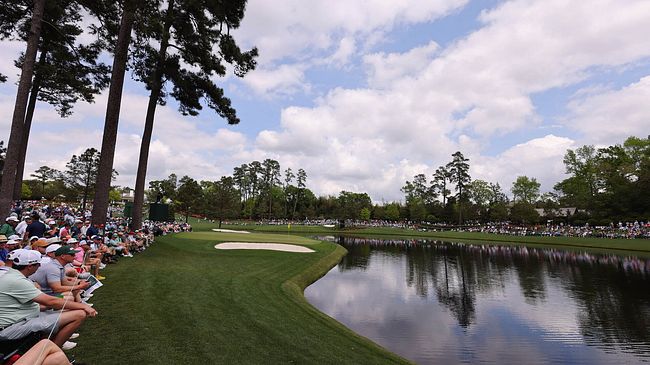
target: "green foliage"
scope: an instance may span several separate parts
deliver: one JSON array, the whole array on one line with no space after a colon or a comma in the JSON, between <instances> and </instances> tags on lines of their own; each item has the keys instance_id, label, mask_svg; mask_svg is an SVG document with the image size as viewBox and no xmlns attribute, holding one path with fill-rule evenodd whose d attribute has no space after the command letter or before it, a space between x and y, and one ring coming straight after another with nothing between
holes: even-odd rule
<instances>
[{"instance_id":1,"label":"green foliage","mask_svg":"<svg viewBox=\"0 0 650 365\"><path fill-rule=\"evenodd\" d=\"M538 197L541 184L534 178L529 178L526 176L518 176L516 180L513 183L511 191L512 191L515 201L524 202L530 205L534 203Z\"/></svg>"},{"instance_id":2,"label":"green foliage","mask_svg":"<svg viewBox=\"0 0 650 365\"><path fill-rule=\"evenodd\" d=\"M357 219L361 210L365 208L370 209L372 208L371 198L365 193L357 193L342 191L339 195L337 199L338 205L338 210L337 217L343 219Z\"/></svg>"},{"instance_id":3,"label":"green foliage","mask_svg":"<svg viewBox=\"0 0 650 365\"><path fill-rule=\"evenodd\" d=\"M33 84L37 91L37 98L54 106L61 116L65 117L71 114L73 105L80 99L90 103L94 101L94 96L107 86L109 82L110 66L96 62L102 50L102 43L96 40L90 43L80 43L80 37L84 31L82 22L83 18L80 5L74 1L48 1L45 8L43 26L39 47L40 56L34 68L34 79ZM28 25L32 17L31 7L26 7L25 11L5 12L0 17L0 28L7 29L6 24L16 24L12 32L3 32L6 37L19 39L26 41L29 29ZM16 67L22 68L23 55L15 63Z\"/></svg>"},{"instance_id":4,"label":"green foliage","mask_svg":"<svg viewBox=\"0 0 650 365\"><path fill-rule=\"evenodd\" d=\"M186 221L191 212L199 211L203 201L203 190L197 181L187 176L183 176L179 181L179 185L174 202L175 207L180 211L185 212Z\"/></svg>"},{"instance_id":5,"label":"green foliage","mask_svg":"<svg viewBox=\"0 0 650 365\"><path fill-rule=\"evenodd\" d=\"M238 190L236 188L232 177L222 177L219 181L207 183L204 189L204 200L205 206L204 211L207 216L212 219L217 218L220 222L225 219L238 217L240 210L240 198Z\"/></svg>"},{"instance_id":6,"label":"green foliage","mask_svg":"<svg viewBox=\"0 0 650 365\"><path fill-rule=\"evenodd\" d=\"M363 207L365 208L362 208L359 214L359 219L365 221L366 221L370 220L371 214L370 209L366 208L368 207Z\"/></svg>"},{"instance_id":7,"label":"green foliage","mask_svg":"<svg viewBox=\"0 0 650 365\"><path fill-rule=\"evenodd\" d=\"M121 201L121 193L118 189L112 188L109 192L109 201L113 202L117 202Z\"/></svg>"},{"instance_id":8,"label":"green foliage","mask_svg":"<svg viewBox=\"0 0 650 365\"><path fill-rule=\"evenodd\" d=\"M95 185L99 171L100 152L94 148L88 148L80 156L73 155L71 159L66 165L66 171L63 177L66 185L70 192L81 195L82 201L82 209L84 209L89 195L94 193L95 189ZM115 179L118 171L112 170L112 179Z\"/></svg>"},{"instance_id":9,"label":"green foliage","mask_svg":"<svg viewBox=\"0 0 650 365\"><path fill-rule=\"evenodd\" d=\"M40 195L43 197L46 197L46 187L47 183L53 181L58 178L60 178L60 172L47 166L41 166L32 174L29 176L33 177L39 181L41 185Z\"/></svg>"},{"instance_id":10,"label":"green foliage","mask_svg":"<svg viewBox=\"0 0 650 365\"><path fill-rule=\"evenodd\" d=\"M534 205L531 204L525 201L518 201L511 207L510 214L510 220L517 223L527 224L531 224L539 222L539 215L536 211Z\"/></svg>"},{"instance_id":11,"label":"green foliage","mask_svg":"<svg viewBox=\"0 0 650 365\"><path fill-rule=\"evenodd\" d=\"M559 203L587 210L590 214L590 219L595 221L618 220L631 220L642 219L650 214L650 199L646 193L650 187L650 139L644 139L630 136L624 143L597 149L592 146L584 146L574 151L569 149L564 158L566 169L569 177L554 186L559 194Z\"/></svg>"},{"instance_id":12,"label":"green foliage","mask_svg":"<svg viewBox=\"0 0 650 365\"><path fill-rule=\"evenodd\" d=\"M469 165L468 163L469 159L465 158L461 152L457 151L452 155L453 159L452 161L448 163L446 167L450 175L449 180L457 186L455 188L457 192L458 190L457 201L459 205L458 210L459 215L458 222L460 225L462 222L462 215L463 209L462 205L465 197L462 193L471 180L469 173Z\"/></svg>"},{"instance_id":13,"label":"green foliage","mask_svg":"<svg viewBox=\"0 0 650 365\"><path fill-rule=\"evenodd\" d=\"M23 199L27 199L32 197L32 191L28 185L27 184L23 182L22 185L21 194L21 198Z\"/></svg>"},{"instance_id":14,"label":"green foliage","mask_svg":"<svg viewBox=\"0 0 650 365\"><path fill-rule=\"evenodd\" d=\"M238 28L244 15L246 0L235 0L225 3L220 1L208 0L198 2L191 0L170 0L163 6L142 6L140 21L134 23L134 49L130 56L135 78L143 82L160 104L164 104L168 94L179 102L179 111L184 115L197 115L205 104L231 124L237 124L239 120L229 99L224 96L224 91L212 80L216 76L225 76L227 63L232 66L236 76L242 77L256 66L257 48L243 52L230 34L230 30ZM171 91L165 92L164 85L167 81L172 84Z\"/></svg>"},{"instance_id":15,"label":"green foliage","mask_svg":"<svg viewBox=\"0 0 650 365\"><path fill-rule=\"evenodd\" d=\"M393 221L397 221L400 217L400 213L399 204L395 203L391 203L390 205L389 203L385 210L385 219L388 220Z\"/></svg>"},{"instance_id":16,"label":"green foliage","mask_svg":"<svg viewBox=\"0 0 650 365\"><path fill-rule=\"evenodd\" d=\"M151 202L156 202L159 197L161 201L166 201L167 199L174 200L176 193L177 186L178 182L177 175L173 173L168 176L168 179L160 180L154 180L149 182L149 195L148 200Z\"/></svg>"}]
</instances>

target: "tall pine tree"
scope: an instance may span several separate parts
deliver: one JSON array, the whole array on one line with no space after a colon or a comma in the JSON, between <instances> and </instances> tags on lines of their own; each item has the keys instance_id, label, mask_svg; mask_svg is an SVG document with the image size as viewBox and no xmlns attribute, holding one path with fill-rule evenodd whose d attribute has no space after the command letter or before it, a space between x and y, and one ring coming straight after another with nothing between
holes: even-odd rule
<instances>
[{"instance_id":1,"label":"tall pine tree","mask_svg":"<svg viewBox=\"0 0 650 365\"><path fill-rule=\"evenodd\" d=\"M165 84L169 81L172 85L172 91L168 94L179 102L181 114L195 116L202 108L201 99L230 124L237 124L239 121L229 99L224 96L223 90L212 81L213 76L224 76L226 71L225 63L233 65L237 76L242 77L256 66L257 48L242 53L229 31L238 27L244 15L246 0L231 1L227 2L212 0L168 0L166 8L162 10L156 9L135 26L135 51L132 58L136 76L144 82L150 94L140 152L135 191L133 215L133 227L140 228L141 224L147 166L157 104L164 105L166 97ZM154 48L153 43L159 46Z\"/></svg>"}]
</instances>

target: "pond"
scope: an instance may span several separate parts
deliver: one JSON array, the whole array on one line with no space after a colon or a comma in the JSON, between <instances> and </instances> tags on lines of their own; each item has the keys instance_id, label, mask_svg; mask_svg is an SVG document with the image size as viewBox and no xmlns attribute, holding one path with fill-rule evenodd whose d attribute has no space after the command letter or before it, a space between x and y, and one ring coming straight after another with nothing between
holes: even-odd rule
<instances>
[{"instance_id":1,"label":"pond","mask_svg":"<svg viewBox=\"0 0 650 365\"><path fill-rule=\"evenodd\" d=\"M419 364L491 363L500 364L627 364L650 362L650 259L516 246L494 246L422 240L378 239L351 237L329 237L350 251L335 268L305 290L305 296L311 304L361 335L402 356Z\"/></svg>"}]
</instances>

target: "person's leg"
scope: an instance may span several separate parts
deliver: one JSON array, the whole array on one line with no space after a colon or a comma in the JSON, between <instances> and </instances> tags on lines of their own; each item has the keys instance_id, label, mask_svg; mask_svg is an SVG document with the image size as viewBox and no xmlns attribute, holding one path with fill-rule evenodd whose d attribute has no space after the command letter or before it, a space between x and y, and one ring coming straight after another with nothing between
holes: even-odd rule
<instances>
[{"instance_id":1,"label":"person's leg","mask_svg":"<svg viewBox=\"0 0 650 365\"><path fill-rule=\"evenodd\" d=\"M86 313L82 310L72 310L68 311L64 311L61 316L58 322L59 329L53 340L60 348L69 338L84 321L86 317Z\"/></svg>"},{"instance_id":2,"label":"person's leg","mask_svg":"<svg viewBox=\"0 0 650 365\"><path fill-rule=\"evenodd\" d=\"M61 349L56 344L49 340L43 339L31 348L13 364L18 365L56 365L71 364Z\"/></svg>"}]
</instances>

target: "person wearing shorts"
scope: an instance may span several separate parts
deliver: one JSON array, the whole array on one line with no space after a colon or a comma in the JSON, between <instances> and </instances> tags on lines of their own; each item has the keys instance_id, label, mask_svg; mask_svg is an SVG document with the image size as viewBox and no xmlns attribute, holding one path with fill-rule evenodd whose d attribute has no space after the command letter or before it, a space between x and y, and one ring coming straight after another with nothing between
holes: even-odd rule
<instances>
[{"instance_id":1,"label":"person wearing shorts","mask_svg":"<svg viewBox=\"0 0 650 365\"><path fill-rule=\"evenodd\" d=\"M69 302L43 293L27 278L36 271L40 265L41 255L35 250L22 250L13 259L13 267L0 267L0 341L20 339L34 332L48 332L54 330L55 334L53 340L58 346L62 346L74 332L85 320L87 316L95 316L98 312L84 303ZM49 309L44 311L40 311L40 304ZM65 306L66 311L53 311L50 309L61 309Z\"/></svg>"}]
</instances>

